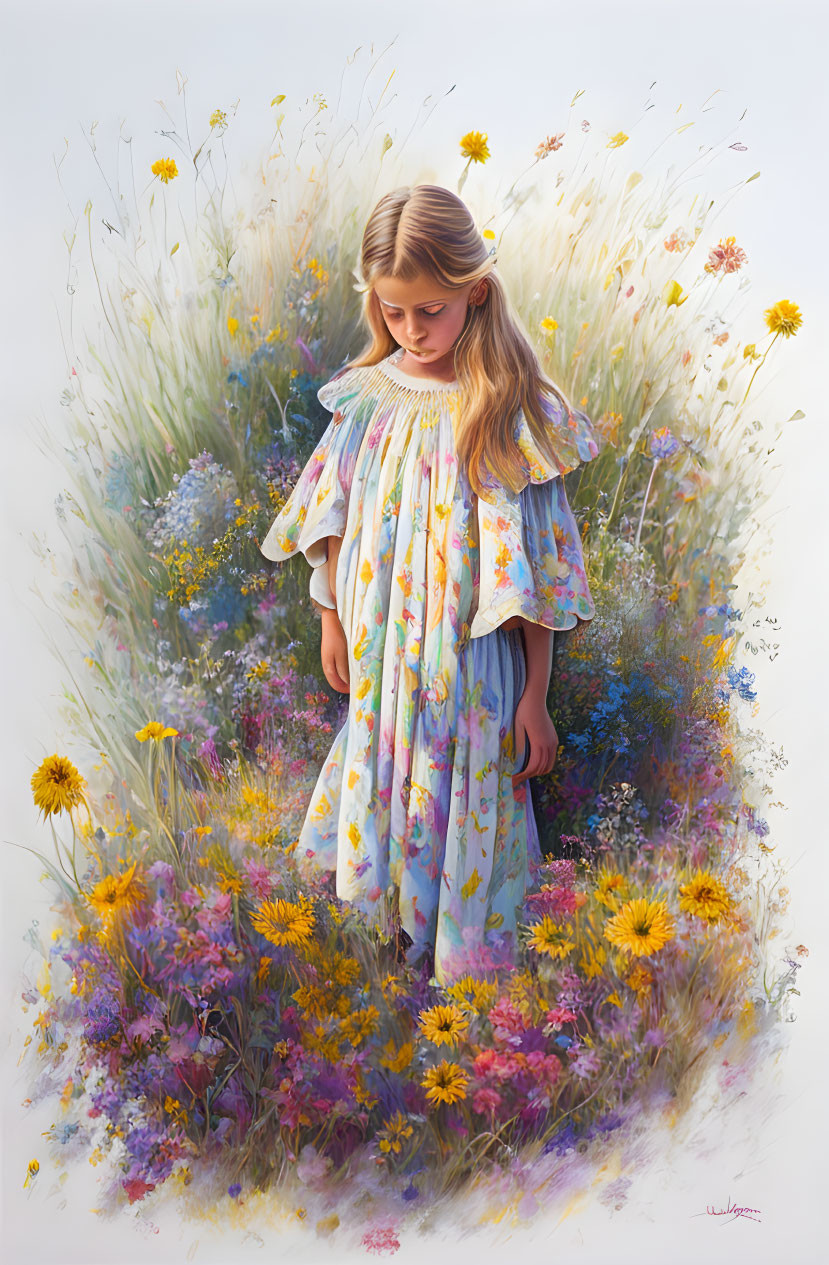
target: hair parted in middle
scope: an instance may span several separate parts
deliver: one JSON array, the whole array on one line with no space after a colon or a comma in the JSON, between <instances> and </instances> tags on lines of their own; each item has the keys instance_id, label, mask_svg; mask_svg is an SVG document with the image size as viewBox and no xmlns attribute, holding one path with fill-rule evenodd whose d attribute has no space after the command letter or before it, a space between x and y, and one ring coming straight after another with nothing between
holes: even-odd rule
<instances>
[{"instance_id":1,"label":"hair parted in middle","mask_svg":"<svg viewBox=\"0 0 829 1265\"><path fill-rule=\"evenodd\" d=\"M424 275L448 291L487 278L484 301L469 306L466 321L454 347L454 370L465 403L456 433L457 455L476 494L486 496L484 482L490 474L515 493L528 482L514 434L517 411L522 408L532 435L544 455L554 461L549 418L542 405L542 393L555 395L569 414L571 407L560 389L547 378L510 303L494 263L465 203L454 192L434 184L399 187L383 196L370 215L363 235L360 263L364 296L363 314L372 340L344 369L377 364L398 347L383 318L374 284L385 278L408 281Z\"/></svg>"}]
</instances>

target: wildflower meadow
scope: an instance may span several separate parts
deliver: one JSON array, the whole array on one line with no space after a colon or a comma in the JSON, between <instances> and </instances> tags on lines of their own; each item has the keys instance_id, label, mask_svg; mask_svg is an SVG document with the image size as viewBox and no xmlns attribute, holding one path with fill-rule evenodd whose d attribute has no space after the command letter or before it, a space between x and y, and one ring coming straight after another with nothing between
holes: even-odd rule
<instances>
[{"instance_id":1,"label":"wildflower meadow","mask_svg":"<svg viewBox=\"0 0 829 1265\"><path fill-rule=\"evenodd\" d=\"M22 990L32 1028L24 1053L32 1100L55 1102L50 1138L33 1138L28 1184L45 1165L95 1164L102 1176L100 1206L112 1211L174 1198L188 1216L266 1200L311 1233L383 1251L460 1193L466 1230L498 1215L531 1220L558 1191L573 1190L648 1119L682 1115L708 1072L745 1073L780 1043L797 966L774 942L787 891L762 808L781 754L752 725L756 695L744 643L762 599L740 592L740 570L760 546L767 422L752 395L768 360L780 365L805 316L790 296L753 294L741 239L711 230L718 199L628 168L623 130L609 138L574 111L566 130L527 138L525 155L508 159L478 130L458 136L456 166L432 171L412 141L399 146L378 110L349 128L319 92L303 103L275 97L267 158L238 198L227 180L234 111L188 119L186 93L151 165L108 202L109 232L90 199L69 249L98 294L100 323L84 346L77 332L63 405L66 487L55 508L65 547L35 545L61 571L57 601L73 647L57 647L66 677L63 724L76 743L71 755L48 735L30 789L54 846L36 857L53 900L54 925L33 930L43 968ZM565 477L585 547L597 618L556 638L549 706L561 743L552 773L529 782L544 855L522 909L520 967L500 966L497 918L468 975L447 988L400 960L393 932L375 929L335 895L333 877L296 848L309 795L349 703L324 682L304 558L272 566L257 548L328 422L315 393L363 342L353 270L367 213L384 189L426 178L458 190L471 207L546 372L593 421L600 455ZM736 341L738 305L751 340Z\"/></svg>"}]
</instances>

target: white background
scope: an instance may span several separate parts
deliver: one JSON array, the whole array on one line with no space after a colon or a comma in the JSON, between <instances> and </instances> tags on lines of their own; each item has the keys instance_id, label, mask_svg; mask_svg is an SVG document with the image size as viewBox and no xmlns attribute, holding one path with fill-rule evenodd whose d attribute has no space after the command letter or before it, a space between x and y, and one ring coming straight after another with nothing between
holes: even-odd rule
<instances>
[{"instance_id":1,"label":"white background","mask_svg":"<svg viewBox=\"0 0 829 1265\"><path fill-rule=\"evenodd\" d=\"M72 225L53 167L70 139L64 171L73 186L73 218L94 191L97 215L107 214L81 129L98 120L99 158L111 170L121 121L142 155L167 152L157 132L168 124L156 101L174 106L177 68L187 76L191 118L241 98L231 144L234 160L258 160L271 128L270 100L280 91L301 100L320 90L333 102L346 59L359 45L394 46L384 59L402 101L401 126L425 97L455 88L435 113L434 153L454 155L457 136L470 129L487 132L493 155L517 154L504 173L516 174L541 137L587 119L603 136L630 130L648 100L655 106L619 158L635 168L683 121L697 119L697 129L664 144L647 170L660 170L728 131L750 148L739 162L728 156L710 170L707 189L731 187L757 169L763 174L734 201L717 229L747 249L758 328L761 311L784 296L800 304L805 322L797 338L777 343L755 398L780 422L800 407L807 418L788 427L778 445L779 479L767 512L774 524L774 552L762 562L768 613L780 621L778 657L754 660L761 702L756 724L783 750L789 763L774 785L786 808L768 812L778 853L787 859L792 900L786 943L808 945L789 1052L727 1120L712 1114L700 1122L697 1143L674 1151L632 1187L621 1213L593 1205L533 1231L536 1259L610 1260L733 1261L820 1261L820 1169L825 1161L825 919L825 831L826 463L824 380L827 358L826 21L822 5L795 3L502 3L338 4L92 3L2 4L2 320L3 698L3 1006L10 1017L4 1049L2 1240L7 1262L234 1261L281 1255L287 1240L271 1239L265 1249L237 1234L215 1243L203 1228L166 1222L148 1239L125 1220L106 1225L88 1211L95 1201L93 1170L78 1176L74 1197L58 1187L39 1134L55 1117L22 1110L25 1085L16 1063L27 1027L18 1005L21 975L38 967L21 940L32 918L51 919L34 860L5 841L47 847L29 793L29 779L42 758L68 741L55 722L62 678L45 645L33 584L42 581L28 542L32 531L58 534L52 501L64 483L30 442L35 417L58 433L63 419L57 399L67 380L59 320L65 319L66 252L60 235ZM512 1257L525 1239L502 1228L500 1244L442 1238L427 1250L454 1261ZM695 1215L730 1199L762 1210L762 1224ZM293 1247L297 1260L338 1259L337 1248L309 1237ZM22 1190L26 1164L36 1154L44 1164L34 1191ZM718 119L709 132L699 108L714 95ZM424 1247L406 1240L397 1260L421 1259ZM750 1124L757 1113L770 1113L758 1142ZM458 161L436 175L451 187L458 177ZM579 88L586 91L572 115L569 102Z\"/></svg>"}]
</instances>

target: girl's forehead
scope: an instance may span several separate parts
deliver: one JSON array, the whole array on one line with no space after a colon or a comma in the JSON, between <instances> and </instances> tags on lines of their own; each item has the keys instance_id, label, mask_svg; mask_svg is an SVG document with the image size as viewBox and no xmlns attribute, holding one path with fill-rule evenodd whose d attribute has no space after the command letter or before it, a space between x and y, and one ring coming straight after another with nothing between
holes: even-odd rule
<instances>
[{"instance_id":1,"label":"girl's forehead","mask_svg":"<svg viewBox=\"0 0 829 1265\"><path fill-rule=\"evenodd\" d=\"M373 285L379 301L385 306L427 305L434 302L446 302L458 297L458 291L451 291L444 288L427 276L422 275L410 280L404 280L397 278L381 278Z\"/></svg>"}]
</instances>

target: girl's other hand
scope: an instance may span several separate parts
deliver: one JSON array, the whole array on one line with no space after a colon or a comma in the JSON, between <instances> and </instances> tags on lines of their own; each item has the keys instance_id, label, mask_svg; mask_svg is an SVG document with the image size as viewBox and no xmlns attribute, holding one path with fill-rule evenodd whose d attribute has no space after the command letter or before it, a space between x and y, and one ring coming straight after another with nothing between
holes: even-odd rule
<instances>
[{"instance_id":1,"label":"girl's other hand","mask_svg":"<svg viewBox=\"0 0 829 1265\"><path fill-rule=\"evenodd\" d=\"M350 692L347 639L335 609L325 608L321 613L322 625L321 661L324 674L331 687L340 692Z\"/></svg>"},{"instance_id":2,"label":"girl's other hand","mask_svg":"<svg viewBox=\"0 0 829 1265\"><path fill-rule=\"evenodd\" d=\"M516 761L522 758L527 742L530 748L529 759L526 768L512 777L513 788L531 776L539 776L550 772L555 762L559 742L555 728L546 707L546 699L524 693L518 703L515 714L514 725Z\"/></svg>"}]
</instances>

